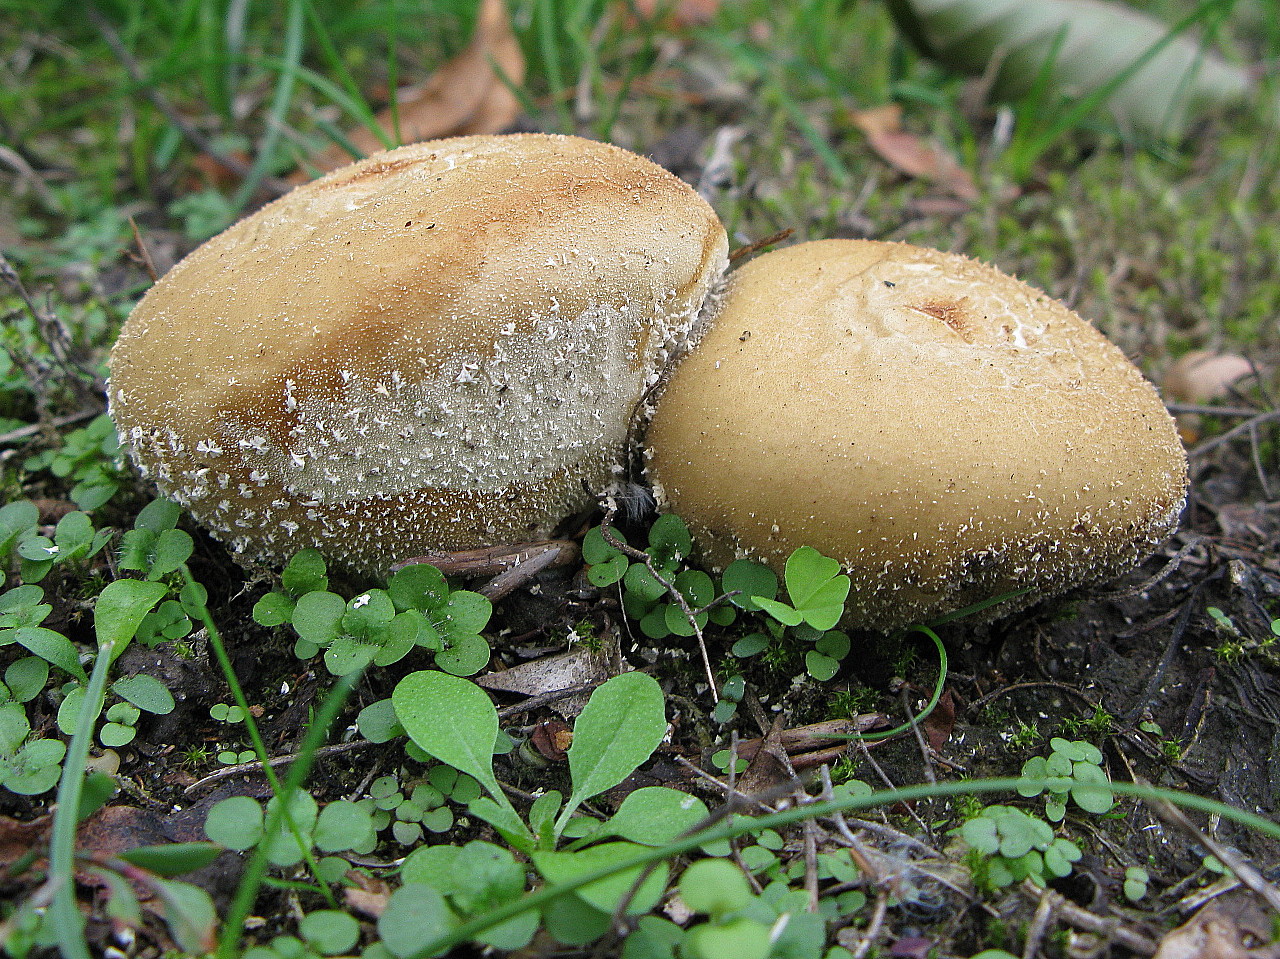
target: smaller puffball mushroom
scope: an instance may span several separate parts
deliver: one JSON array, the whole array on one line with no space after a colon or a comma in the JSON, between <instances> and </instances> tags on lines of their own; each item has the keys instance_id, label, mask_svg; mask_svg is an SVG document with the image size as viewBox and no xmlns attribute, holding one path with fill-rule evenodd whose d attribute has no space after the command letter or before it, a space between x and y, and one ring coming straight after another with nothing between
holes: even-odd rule
<instances>
[{"instance_id":1,"label":"smaller puffball mushroom","mask_svg":"<svg viewBox=\"0 0 1280 959\"><path fill-rule=\"evenodd\" d=\"M704 299L728 262L726 233L710 207L674 175L627 150L571 136L519 135L466 137L415 144L370 157L294 190L198 248L158 282L131 313L111 354L110 409L129 455L145 475L247 561L280 562L302 547L316 547L337 566L377 575L397 560L434 550L460 550L543 536L615 479L635 409L666 359L688 336Z\"/></svg>"},{"instance_id":2,"label":"smaller puffball mushroom","mask_svg":"<svg viewBox=\"0 0 1280 959\"><path fill-rule=\"evenodd\" d=\"M648 432L648 471L661 505L685 519L706 559L719 567L744 554L778 568L795 548L807 544L838 560L853 579L846 625L884 631L934 618L1010 591L1030 591L990 613L1007 613L1037 598L1114 576L1147 556L1176 526L1187 487L1186 458L1171 420L1153 389L1117 348L1066 307L1038 290L963 257L896 243L835 240L806 243L760 256L731 275L724 301L698 345L681 361L661 395Z\"/></svg>"}]
</instances>

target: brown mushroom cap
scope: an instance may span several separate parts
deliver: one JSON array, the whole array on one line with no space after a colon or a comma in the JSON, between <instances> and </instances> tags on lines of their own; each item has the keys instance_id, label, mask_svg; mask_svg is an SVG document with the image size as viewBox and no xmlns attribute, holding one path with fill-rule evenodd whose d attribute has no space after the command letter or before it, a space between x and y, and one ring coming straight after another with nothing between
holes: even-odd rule
<instances>
[{"instance_id":1,"label":"brown mushroom cap","mask_svg":"<svg viewBox=\"0 0 1280 959\"><path fill-rule=\"evenodd\" d=\"M316 546L340 566L371 573L427 549L463 549L545 535L561 518L591 502L583 484L599 490L613 479L635 406L668 354L686 338L710 286L724 272L727 240L715 213L687 185L646 159L615 147L570 136L466 137L411 145L368 158L299 188L202 245L156 284L129 317L111 356L110 409L129 453L143 473L248 561L280 561L304 546Z\"/></svg>"},{"instance_id":2,"label":"brown mushroom cap","mask_svg":"<svg viewBox=\"0 0 1280 959\"><path fill-rule=\"evenodd\" d=\"M1072 586L1108 578L1146 557L1176 525L1188 483L1185 456L1173 424L1153 389L1117 348L1069 309L1032 287L963 257L896 243L836 240L806 243L761 256L732 274L723 306L696 348L681 362L660 398L648 434L648 469L661 503L684 518L707 559L717 566L745 554L778 568L795 548L807 544L840 561L853 580L847 625L886 631L930 619L1012 590L1031 588L1032 594L993 609L995 616Z\"/></svg>"}]
</instances>

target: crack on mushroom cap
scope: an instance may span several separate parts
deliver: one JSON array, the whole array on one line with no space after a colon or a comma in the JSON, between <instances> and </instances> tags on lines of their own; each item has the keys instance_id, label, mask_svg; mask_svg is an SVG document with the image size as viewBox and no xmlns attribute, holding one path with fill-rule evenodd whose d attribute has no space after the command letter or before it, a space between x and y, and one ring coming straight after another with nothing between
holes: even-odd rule
<instances>
[{"instance_id":1,"label":"crack on mushroom cap","mask_svg":"<svg viewBox=\"0 0 1280 959\"><path fill-rule=\"evenodd\" d=\"M648 436L647 468L660 503L684 517L708 561L720 566L743 554L780 567L794 547L808 544L840 560L853 580L848 624L887 630L949 612L999 593L1032 585L1038 596L1114 575L1148 555L1177 523L1186 489L1185 458L1169 417L1154 391L1113 345L1070 311L1037 290L962 257L900 244L820 240L764 255L731 275L727 300L713 327L676 371L661 396Z\"/></svg>"},{"instance_id":2,"label":"crack on mushroom cap","mask_svg":"<svg viewBox=\"0 0 1280 959\"><path fill-rule=\"evenodd\" d=\"M652 163L621 149L568 136L466 137L400 148L339 170L276 201L196 251L157 284L131 316L111 357L110 406L126 448L141 470L248 559L273 561L311 544L353 569L376 572L411 550L464 548L547 533L560 518L589 503L583 481L598 489L614 478L632 409L667 357L687 339L707 287L723 273L728 243L714 213L690 188Z\"/></svg>"}]
</instances>

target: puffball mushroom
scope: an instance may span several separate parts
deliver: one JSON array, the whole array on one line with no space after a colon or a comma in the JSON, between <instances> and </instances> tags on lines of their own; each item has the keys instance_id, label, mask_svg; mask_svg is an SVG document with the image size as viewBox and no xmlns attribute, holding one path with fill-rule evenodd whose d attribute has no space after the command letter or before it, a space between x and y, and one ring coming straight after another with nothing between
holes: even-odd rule
<instances>
[{"instance_id":1,"label":"puffball mushroom","mask_svg":"<svg viewBox=\"0 0 1280 959\"><path fill-rule=\"evenodd\" d=\"M727 238L712 209L688 186L650 161L619 148L564 135L470 136L417 144L375 155L292 191L198 248L157 283L132 312L110 357L110 409L127 451L142 473L248 562L282 562L302 547L316 547L338 566L375 575L400 559L430 550L470 548L543 536L615 478L634 410L669 353L686 340L708 290L726 268Z\"/></svg>"},{"instance_id":2,"label":"puffball mushroom","mask_svg":"<svg viewBox=\"0 0 1280 959\"><path fill-rule=\"evenodd\" d=\"M1001 615L1046 595L1114 576L1147 556L1175 527L1186 494L1186 459L1173 424L1154 390L1116 347L1069 309L1036 289L961 256L896 243L836 240L806 243L760 256L731 275L722 307L697 346L679 365L661 395L648 432L648 470L661 504L685 519L706 559L719 567L744 554L780 569L792 550L806 544L840 561L853 582L846 625L884 631L931 619L1013 590L1031 591L991 611Z\"/></svg>"}]
</instances>

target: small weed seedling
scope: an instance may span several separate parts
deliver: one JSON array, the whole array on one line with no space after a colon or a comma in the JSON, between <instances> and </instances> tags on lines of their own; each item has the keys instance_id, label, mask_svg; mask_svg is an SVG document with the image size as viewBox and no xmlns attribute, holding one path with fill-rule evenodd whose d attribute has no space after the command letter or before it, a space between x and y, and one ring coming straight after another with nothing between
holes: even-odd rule
<instances>
[{"instance_id":1,"label":"small weed seedling","mask_svg":"<svg viewBox=\"0 0 1280 959\"><path fill-rule=\"evenodd\" d=\"M254 606L253 617L262 626L276 626L291 623L298 637L294 652L301 658L310 658L323 649L325 664L332 674L342 676L370 665L393 665L418 646L434 651L436 666L457 676L473 675L489 661L490 646L480 633L487 624L493 607L485 596L466 590L451 590L442 573L428 565L412 565L394 573L385 589L370 589L348 600L329 591L324 561L317 551L309 549L298 552L283 572L282 589L267 594Z\"/></svg>"},{"instance_id":2,"label":"small weed seedling","mask_svg":"<svg viewBox=\"0 0 1280 959\"><path fill-rule=\"evenodd\" d=\"M1074 742L1055 737L1050 741L1051 751L1049 757L1034 757L1023 764L1021 775L1030 780L1046 780L1051 784L1043 787L1029 784L1019 788L1019 794L1027 798L1045 795L1045 815L1053 822L1061 822L1065 816L1068 799L1084 812L1101 816L1114 806L1114 797L1107 774L1101 767L1102 753L1090 743L1079 741Z\"/></svg>"},{"instance_id":3,"label":"small weed seedling","mask_svg":"<svg viewBox=\"0 0 1280 959\"><path fill-rule=\"evenodd\" d=\"M1067 876L1072 870L1072 864L1081 858L1082 852L1073 842L1055 835L1053 827L1043 820L1010 806L997 804L986 807L980 814L960 827L959 834L978 857L975 866L975 876L996 889L1027 879L1040 886L1046 885L1049 879Z\"/></svg>"},{"instance_id":4,"label":"small weed seedling","mask_svg":"<svg viewBox=\"0 0 1280 959\"><path fill-rule=\"evenodd\" d=\"M693 796L664 787L650 787L631 792L612 818L604 822L574 815L585 801L617 785L650 757L666 732L663 697L656 681L641 672L624 673L598 687L577 719L568 759L572 790L567 800L555 790L540 795L522 820L499 785L492 768L493 748L499 737L498 716L488 696L471 682L436 671L420 671L403 678L392 694L396 717L416 745L425 753L478 783L485 793L469 802L466 812L491 824L512 848L527 855L546 882L562 882L629 858L644 845L661 845L706 816L706 806ZM449 926L526 892L524 872L508 851L482 842L461 847L431 846L418 849L405 861L403 886L395 892L378 925L385 945L396 955L404 955ZM611 915L640 873L636 868L586 886L543 909L541 918L550 934L566 945L587 944L607 932ZM539 915L534 911L488 931L478 942L508 949L526 946L538 927ZM630 915L651 910L666 886L665 866L649 876L626 906ZM424 914L439 924L429 930ZM449 723L438 722L441 714L452 717Z\"/></svg>"},{"instance_id":5,"label":"small weed seedling","mask_svg":"<svg viewBox=\"0 0 1280 959\"><path fill-rule=\"evenodd\" d=\"M648 533L647 562L635 562L608 540L601 526L589 531L582 546L590 583L600 588L621 584L623 609L648 638L659 640L671 635L690 636L711 624L723 627L733 626L739 612L761 614L762 627L739 638L731 648L735 656L744 659L782 647L790 637L806 645L805 668L810 676L821 681L832 679L850 648L848 636L833 629L842 615L851 583L835 561L806 546L794 551L784 569L789 604L777 598L780 584L774 571L763 565L743 558L728 564L719 582L701 570L680 569L693 544L686 524L674 513L658 517ZM731 688L723 696L714 718L723 724L734 716L736 699ZM693 622L662 580L678 591L693 612Z\"/></svg>"},{"instance_id":6,"label":"small weed seedling","mask_svg":"<svg viewBox=\"0 0 1280 959\"><path fill-rule=\"evenodd\" d=\"M1056 834L1050 822L1061 823L1066 815L1068 800L1084 812L1102 816L1115 806L1112 785L1101 765L1102 753L1088 742L1074 742L1054 737L1049 756L1034 757L1024 763L1018 793L1027 799L1044 795L1046 821L1012 806L990 805L959 828L958 832L976 856L975 874L997 889L1028 878L1043 887L1050 879L1069 875L1075 862L1082 857L1078 845Z\"/></svg>"},{"instance_id":7,"label":"small weed seedling","mask_svg":"<svg viewBox=\"0 0 1280 959\"><path fill-rule=\"evenodd\" d=\"M55 476L73 481L70 497L81 510L92 511L106 504L117 493L122 472L120 443L113 423L106 413L96 416L87 426L68 432L60 449L47 450L27 458L23 468L30 472L47 469Z\"/></svg>"},{"instance_id":8,"label":"small weed seedling","mask_svg":"<svg viewBox=\"0 0 1280 959\"><path fill-rule=\"evenodd\" d=\"M44 535L39 526L39 508L29 500L19 500L0 507L0 562L5 562L12 552L19 558L19 574L24 584L40 583L55 565L70 564L87 560L101 551L111 539L110 530L95 530L89 516L85 512L74 511L63 516L54 527L52 536Z\"/></svg>"}]
</instances>

